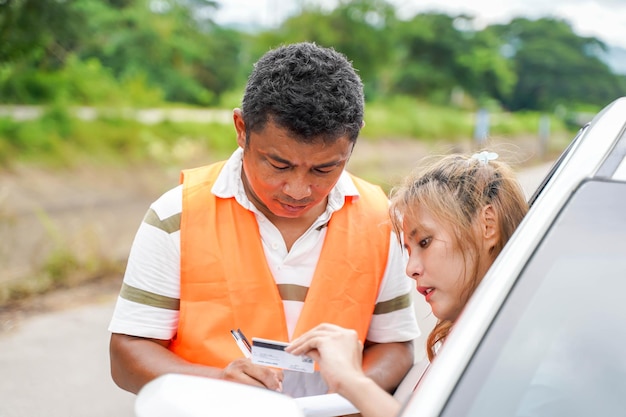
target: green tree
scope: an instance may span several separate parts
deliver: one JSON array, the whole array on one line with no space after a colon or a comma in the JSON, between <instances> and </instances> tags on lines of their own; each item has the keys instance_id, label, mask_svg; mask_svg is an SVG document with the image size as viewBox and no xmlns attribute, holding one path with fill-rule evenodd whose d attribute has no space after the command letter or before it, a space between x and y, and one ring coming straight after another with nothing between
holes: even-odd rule
<instances>
[{"instance_id":1,"label":"green tree","mask_svg":"<svg viewBox=\"0 0 626 417\"><path fill-rule=\"evenodd\" d=\"M517 79L513 62L500 52L500 40L491 32L483 30L475 32L471 31L466 32L468 39L468 47L457 55L455 61L459 68L457 79L463 88L480 102L494 98L499 102L505 101L512 95Z\"/></svg>"},{"instance_id":2,"label":"green tree","mask_svg":"<svg viewBox=\"0 0 626 417\"><path fill-rule=\"evenodd\" d=\"M82 58L97 58L120 79L145 76L148 83L159 86L164 92L167 100L207 105L215 102L217 96L232 87L233 83L229 75L229 68L238 64L238 37L236 32L220 28L208 18L199 18L199 10L215 8L215 2L162 0L156 1L127 1L122 8L113 8L93 0L83 0L84 6L91 9L95 17L90 22L90 32L94 34L80 53ZM203 16L211 13L203 11Z\"/></svg>"},{"instance_id":3,"label":"green tree","mask_svg":"<svg viewBox=\"0 0 626 417\"><path fill-rule=\"evenodd\" d=\"M145 85L144 89L160 89L167 100L207 105L215 103L219 95L232 87L236 81L232 76L232 68L239 64L240 36L237 32L219 27L210 19L216 8L216 2L208 0L76 0L70 1L6 0L0 3L0 93L3 101L40 103L54 101L61 96L70 101L89 104L95 99L103 99L102 93L91 94L85 77L93 84L111 85L111 80L117 80L120 91L130 85ZM147 96L156 96L151 92Z\"/></svg>"},{"instance_id":4,"label":"green tree","mask_svg":"<svg viewBox=\"0 0 626 417\"><path fill-rule=\"evenodd\" d=\"M83 16L63 1L57 0L44 1L36 0L5 0L0 2L0 65L18 61L23 62L36 62L38 67L43 69L56 68L62 66L69 51L75 48L78 35L82 29Z\"/></svg>"},{"instance_id":5,"label":"green tree","mask_svg":"<svg viewBox=\"0 0 626 417\"><path fill-rule=\"evenodd\" d=\"M505 25L495 25L488 29L503 41L502 47L514 62L518 78L513 94L503 100L506 106L512 110L528 109L553 110L559 104L571 105L581 104L586 105L593 104L601 106L624 94L624 90L620 85L619 79L600 58L607 47L595 37L581 37L574 33L570 25L564 20L545 18L534 20L523 18L517 18Z\"/></svg>"},{"instance_id":6,"label":"green tree","mask_svg":"<svg viewBox=\"0 0 626 417\"><path fill-rule=\"evenodd\" d=\"M352 61L364 82L366 96L372 98L387 89L385 74L393 52L393 40L392 33L397 22L394 6L384 0L340 0L334 9L327 11L316 5L305 3L300 13L287 19L277 30L266 31L259 36L254 55L258 56L269 48L282 43L309 41L333 48L343 53Z\"/></svg>"},{"instance_id":7,"label":"green tree","mask_svg":"<svg viewBox=\"0 0 626 417\"><path fill-rule=\"evenodd\" d=\"M0 3L0 100L5 102L34 103L48 102L54 100L62 89L55 85L60 81L58 76L80 43L80 39L85 30L86 17L79 10L73 7L74 3L57 0L44 1L34 0L6 0Z\"/></svg>"},{"instance_id":8,"label":"green tree","mask_svg":"<svg viewBox=\"0 0 626 417\"><path fill-rule=\"evenodd\" d=\"M397 37L397 44L400 49L393 91L425 97L431 97L436 93L442 91L449 91L458 84L457 79L460 75L455 60L458 55L467 47L468 42L461 33L454 28L454 19L448 15L437 13L416 14L412 19L399 23Z\"/></svg>"},{"instance_id":9,"label":"green tree","mask_svg":"<svg viewBox=\"0 0 626 417\"><path fill-rule=\"evenodd\" d=\"M510 61L499 53L498 40L493 34L483 31L478 32L473 29L473 17L464 15L454 16L438 13L422 13L402 23L398 26L396 45L400 49L394 79L394 92L415 95L437 101L446 100L455 87L460 87L478 100L494 97L500 99L508 96L512 91L516 77Z\"/></svg>"}]
</instances>

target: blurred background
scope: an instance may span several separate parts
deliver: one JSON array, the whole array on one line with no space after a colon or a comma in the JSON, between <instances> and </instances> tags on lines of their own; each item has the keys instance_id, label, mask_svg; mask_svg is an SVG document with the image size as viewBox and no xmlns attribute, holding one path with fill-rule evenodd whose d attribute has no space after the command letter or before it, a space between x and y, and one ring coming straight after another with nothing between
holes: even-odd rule
<instances>
[{"instance_id":1,"label":"blurred background","mask_svg":"<svg viewBox=\"0 0 626 417\"><path fill-rule=\"evenodd\" d=\"M112 278L118 286L135 230L150 202L177 183L179 170L225 158L236 146L231 120L232 109L239 106L244 84L254 62L265 52L276 45L306 40L337 49L351 60L364 81L366 96L366 123L349 166L352 171L383 186L387 190L425 155L491 147L520 169L551 160L565 148L580 127L600 109L626 92L626 38L623 33L626 5L620 0L574 1L430 1L343 0L339 1L82 0L0 0L0 313L23 310L38 294ZM0 317L0 332L14 323Z\"/></svg>"},{"instance_id":2,"label":"blurred background","mask_svg":"<svg viewBox=\"0 0 626 417\"><path fill-rule=\"evenodd\" d=\"M239 105L244 85L253 64L265 51L280 44L307 40L335 48L352 60L365 83L366 122L349 169L388 189L424 155L492 146L520 168L551 159L565 148L578 129L602 107L626 92L626 38L622 37L626 7L621 1L483 1L465 2L358 0L321 1L95 0L1 0L0 9L0 310L38 294L112 276L119 280L136 227L149 203L176 183L180 169L226 157L236 146L231 121L232 109Z\"/></svg>"},{"instance_id":3,"label":"blurred background","mask_svg":"<svg viewBox=\"0 0 626 417\"><path fill-rule=\"evenodd\" d=\"M133 235L149 203L176 183L180 169L226 157L236 146L231 121L232 109L239 106L245 82L254 62L267 50L280 44L307 40L331 47L349 56L364 81L366 96L366 122L349 168L388 189L425 154L493 147L519 168L551 159L565 148L578 129L602 107L626 92L626 38L622 37L626 7L621 1L489 1L462 2L359 0L320 1L96 0L1 0L0 9L0 310L39 294L121 274Z\"/></svg>"},{"instance_id":4,"label":"blurred background","mask_svg":"<svg viewBox=\"0 0 626 417\"><path fill-rule=\"evenodd\" d=\"M626 4L621 0L445 0L353 0L318 1L294 0L0 0L0 375L0 416L131 416L134 397L113 385L108 371L108 323L134 234L151 202L178 183L179 170L220 160L236 149L231 110L239 106L245 82L254 62L266 51L285 42L312 41L344 53L359 71L366 89L366 122L348 167L353 172L381 185L387 191L427 155L490 148L530 179L529 193L579 129L601 108L626 93ZM433 320L424 301L417 299L417 314L426 335Z\"/></svg>"}]
</instances>

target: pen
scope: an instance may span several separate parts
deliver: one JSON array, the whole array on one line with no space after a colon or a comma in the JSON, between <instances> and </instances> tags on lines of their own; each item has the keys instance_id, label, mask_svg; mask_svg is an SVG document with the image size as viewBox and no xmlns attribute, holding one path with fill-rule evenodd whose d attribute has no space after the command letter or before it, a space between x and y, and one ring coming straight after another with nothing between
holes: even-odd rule
<instances>
[{"instance_id":1,"label":"pen","mask_svg":"<svg viewBox=\"0 0 626 417\"><path fill-rule=\"evenodd\" d=\"M230 330L231 334L232 335L240 350L244 355L247 359L251 357L251 351L247 344L246 345L247 339L243 335L239 329L237 331L233 330Z\"/></svg>"},{"instance_id":2,"label":"pen","mask_svg":"<svg viewBox=\"0 0 626 417\"><path fill-rule=\"evenodd\" d=\"M249 341L240 329L238 327L237 332L238 334L247 348L247 350L251 352L252 348L252 347Z\"/></svg>"}]
</instances>

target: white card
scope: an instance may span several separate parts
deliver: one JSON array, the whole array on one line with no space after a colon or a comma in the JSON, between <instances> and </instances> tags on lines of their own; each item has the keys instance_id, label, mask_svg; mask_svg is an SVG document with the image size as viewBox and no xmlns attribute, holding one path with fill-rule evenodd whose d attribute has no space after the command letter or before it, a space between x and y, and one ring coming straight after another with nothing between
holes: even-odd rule
<instances>
[{"instance_id":1,"label":"white card","mask_svg":"<svg viewBox=\"0 0 626 417\"><path fill-rule=\"evenodd\" d=\"M290 370L310 373L314 372L314 360L306 356L297 356L284 352L289 343L252 337L252 355L251 359L252 363L280 368Z\"/></svg>"}]
</instances>

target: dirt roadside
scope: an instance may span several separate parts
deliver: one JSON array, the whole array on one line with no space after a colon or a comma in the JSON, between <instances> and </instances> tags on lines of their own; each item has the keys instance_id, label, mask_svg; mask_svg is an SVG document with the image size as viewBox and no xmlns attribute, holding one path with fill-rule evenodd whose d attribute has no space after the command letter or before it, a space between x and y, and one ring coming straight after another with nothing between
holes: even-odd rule
<instances>
[{"instance_id":1,"label":"dirt roadside","mask_svg":"<svg viewBox=\"0 0 626 417\"><path fill-rule=\"evenodd\" d=\"M66 262L107 262L111 267L98 271L98 265L89 277L83 270L66 281L55 290L9 303L0 303L0 332L10 331L29 316L114 297L121 283L121 273L136 230L149 204L163 192L177 184L180 169L213 161L212 155L196 155L195 159L167 167L152 165L125 167L86 165L67 169L49 169L22 166L0 172L0 261L3 271L0 277L0 300L3 289L18 281L39 280L35 276L43 269L59 268L62 274ZM424 157L428 155L470 150L471 143L430 145L414 140L394 140L373 142L361 140L356 147L348 168L351 172L377 183L388 189L407 173ZM519 170L546 161L539 154L538 141L532 137L513 140L494 140L487 146L496 150ZM55 260L59 265L53 264L54 256L67 255Z\"/></svg>"}]
</instances>

